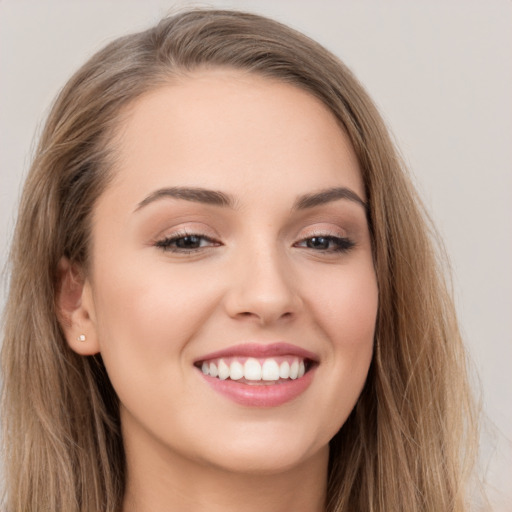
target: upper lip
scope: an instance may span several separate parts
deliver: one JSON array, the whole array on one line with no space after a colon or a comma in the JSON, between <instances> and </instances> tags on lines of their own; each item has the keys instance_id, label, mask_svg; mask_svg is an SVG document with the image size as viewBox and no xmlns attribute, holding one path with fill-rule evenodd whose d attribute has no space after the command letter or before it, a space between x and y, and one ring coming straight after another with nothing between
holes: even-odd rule
<instances>
[{"instance_id":1,"label":"upper lip","mask_svg":"<svg viewBox=\"0 0 512 512\"><path fill-rule=\"evenodd\" d=\"M243 357L264 358L286 355L296 356L301 358L310 360L314 362L318 362L318 356L307 350L289 343L278 342L280 343L263 344L257 343L244 343L228 347L228 348L209 353L196 359L194 363L225 357L235 357L239 356Z\"/></svg>"}]
</instances>

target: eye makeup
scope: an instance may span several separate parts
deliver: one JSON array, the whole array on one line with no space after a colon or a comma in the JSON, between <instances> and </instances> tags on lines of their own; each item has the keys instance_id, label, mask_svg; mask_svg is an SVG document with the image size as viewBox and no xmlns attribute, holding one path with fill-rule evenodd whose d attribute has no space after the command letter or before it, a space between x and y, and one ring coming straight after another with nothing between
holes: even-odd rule
<instances>
[{"instance_id":1,"label":"eye makeup","mask_svg":"<svg viewBox=\"0 0 512 512\"><path fill-rule=\"evenodd\" d=\"M186 254L219 246L223 244L204 234L195 233L184 230L173 234L157 241L154 245L164 251L168 252L181 253Z\"/></svg>"}]
</instances>

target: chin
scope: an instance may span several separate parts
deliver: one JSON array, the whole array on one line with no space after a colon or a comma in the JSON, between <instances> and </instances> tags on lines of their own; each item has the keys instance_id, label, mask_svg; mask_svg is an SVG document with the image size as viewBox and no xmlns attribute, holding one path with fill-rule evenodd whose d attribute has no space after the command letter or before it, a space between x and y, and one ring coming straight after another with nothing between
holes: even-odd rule
<instances>
[{"instance_id":1,"label":"chin","mask_svg":"<svg viewBox=\"0 0 512 512\"><path fill-rule=\"evenodd\" d=\"M295 454L288 453L280 451L276 454L269 451L264 453L240 454L235 455L228 460L218 461L216 467L228 472L242 475L263 476L276 475L290 472L308 463L309 459L320 457L324 450L328 455L328 446L324 448L326 449L308 456L299 457Z\"/></svg>"},{"instance_id":2,"label":"chin","mask_svg":"<svg viewBox=\"0 0 512 512\"><path fill-rule=\"evenodd\" d=\"M201 451L201 458L210 465L226 471L239 474L268 475L288 472L305 464L312 459L323 458L327 461L329 450L328 439L323 442L309 440L302 437L297 437L298 428L294 424L295 436L291 433L285 432L280 435L276 433L259 434L255 433L235 436L226 443L215 443L215 447L212 451L213 445Z\"/></svg>"}]
</instances>

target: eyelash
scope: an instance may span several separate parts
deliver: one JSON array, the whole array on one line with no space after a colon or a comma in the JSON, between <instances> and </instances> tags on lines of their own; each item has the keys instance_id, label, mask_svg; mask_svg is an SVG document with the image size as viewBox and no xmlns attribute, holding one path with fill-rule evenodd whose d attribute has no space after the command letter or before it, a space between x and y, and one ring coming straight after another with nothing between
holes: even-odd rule
<instances>
[{"instance_id":1,"label":"eyelash","mask_svg":"<svg viewBox=\"0 0 512 512\"><path fill-rule=\"evenodd\" d=\"M170 252L182 254L189 254L214 247L222 245L221 243L203 234L182 232L155 242L155 246L166 252ZM356 244L348 238L338 236L322 234L316 234L303 239L294 244L294 247L310 249L316 252L331 253L345 253L350 251ZM195 247L178 247L177 244L187 238L199 245ZM327 243L328 247L318 249L314 247L303 245L315 240L318 244L323 241ZM205 241L208 245L202 245ZM334 247L329 246L334 245Z\"/></svg>"},{"instance_id":2,"label":"eyelash","mask_svg":"<svg viewBox=\"0 0 512 512\"><path fill-rule=\"evenodd\" d=\"M155 246L166 252L171 252L175 253L188 254L213 247L222 245L222 244L211 238L202 234L183 232L181 233L177 233L156 242ZM178 241L188 239L197 239L200 245L198 247L186 248L177 246ZM205 241L210 245L202 246L201 245Z\"/></svg>"},{"instance_id":3,"label":"eyelash","mask_svg":"<svg viewBox=\"0 0 512 512\"><path fill-rule=\"evenodd\" d=\"M328 245L334 244L336 247L330 247L323 249L318 252L331 253L345 253L350 251L356 244L350 239L346 237L342 237L333 235L320 234L316 234L309 237L303 239L298 242L293 246L298 247L302 247L314 250L314 251L318 250L313 247L306 247L299 244L307 243L316 239L319 243L322 240L326 241Z\"/></svg>"}]
</instances>

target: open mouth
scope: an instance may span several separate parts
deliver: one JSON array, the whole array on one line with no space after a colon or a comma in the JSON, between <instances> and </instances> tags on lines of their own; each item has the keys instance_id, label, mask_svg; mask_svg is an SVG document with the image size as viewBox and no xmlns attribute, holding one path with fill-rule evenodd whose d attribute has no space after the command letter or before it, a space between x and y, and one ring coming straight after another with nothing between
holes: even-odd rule
<instances>
[{"instance_id":1,"label":"open mouth","mask_svg":"<svg viewBox=\"0 0 512 512\"><path fill-rule=\"evenodd\" d=\"M216 351L195 360L194 365L206 384L212 389L237 404L247 407L257 407L264 408L281 406L302 396L313 382L320 359L316 354L296 345L282 342L268 344L260 343L244 343Z\"/></svg>"},{"instance_id":2,"label":"open mouth","mask_svg":"<svg viewBox=\"0 0 512 512\"><path fill-rule=\"evenodd\" d=\"M220 380L229 380L252 385L270 385L293 380L299 379L305 375L313 366L314 362L306 358L294 356L277 356L265 358L243 357L228 357L216 358L203 361L199 361L194 365L200 369L203 374Z\"/></svg>"}]
</instances>

